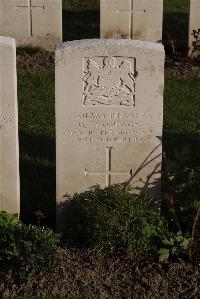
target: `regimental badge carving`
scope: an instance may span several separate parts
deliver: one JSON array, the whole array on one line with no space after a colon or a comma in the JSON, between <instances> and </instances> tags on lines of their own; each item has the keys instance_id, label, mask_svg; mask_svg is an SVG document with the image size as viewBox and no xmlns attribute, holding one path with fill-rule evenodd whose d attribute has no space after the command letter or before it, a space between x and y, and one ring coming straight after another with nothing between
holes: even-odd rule
<instances>
[{"instance_id":1,"label":"regimental badge carving","mask_svg":"<svg viewBox=\"0 0 200 299\"><path fill-rule=\"evenodd\" d=\"M83 79L84 83L83 90L83 105L86 106L135 106L135 89L137 73L136 68L136 59L129 57L94 57L90 58L84 58L84 72Z\"/></svg>"}]
</instances>

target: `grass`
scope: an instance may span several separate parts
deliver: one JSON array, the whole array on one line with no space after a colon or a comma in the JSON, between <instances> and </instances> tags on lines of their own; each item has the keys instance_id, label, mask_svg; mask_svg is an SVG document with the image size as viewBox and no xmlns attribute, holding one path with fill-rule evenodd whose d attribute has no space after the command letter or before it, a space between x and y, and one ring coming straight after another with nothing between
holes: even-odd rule
<instances>
[{"instance_id":1,"label":"grass","mask_svg":"<svg viewBox=\"0 0 200 299\"><path fill-rule=\"evenodd\" d=\"M175 12L179 12L183 13L183 12L187 13L189 8L189 1L187 0L164 0L164 10L166 13Z\"/></svg>"},{"instance_id":2,"label":"grass","mask_svg":"<svg viewBox=\"0 0 200 299\"><path fill-rule=\"evenodd\" d=\"M28 54L29 55L33 55L38 53L41 52L42 48L37 46L36 47L30 46L20 46L22 47L17 47L17 55L24 55Z\"/></svg>"},{"instance_id":3,"label":"grass","mask_svg":"<svg viewBox=\"0 0 200 299\"><path fill-rule=\"evenodd\" d=\"M166 152L170 155L176 150L180 150L183 146L187 145L191 147L193 153L198 151L199 146L200 148L200 121L199 117L200 105L199 97L200 89L200 78L194 78L180 79L173 77L167 77L165 81L164 106L164 125L163 142ZM194 156L190 158L195 160L195 163L200 163L200 156Z\"/></svg>"},{"instance_id":4,"label":"grass","mask_svg":"<svg viewBox=\"0 0 200 299\"><path fill-rule=\"evenodd\" d=\"M170 40L174 40L176 44L177 50L180 50L187 49L188 45L188 35L189 21L188 23L189 17L189 1L185 0L164 0L164 6L163 27L163 38L165 39L167 35Z\"/></svg>"},{"instance_id":5,"label":"grass","mask_svg":"<svg viewBox=\"0 0 200 299\"><path fill-rule=\"evenodd\" d=\"M96 0L63 0L63 41L72 40L82 39L95 38L99 38L100 32L100 17L99 6Z\"/></svg>"},{"instance_id":6,"label":"grass","mask_svg":"<svg viewBox=\"0 0 200 299\"><path fill-rule=\"evenodd\" d=\"M30 222L36 220L34 214L37 210L42 210L47 217L46 221L49 226L55 223L55 201L56 195L55 186L56 182L55 167L55 143L54 86L54 74L49 72L19 72L18 78L19 114L20 160L21 188L21 207L23 220ZM196 78L186 79L180 79L167 77L165 84L164 119L164 145L168 153L185 144L189 144L194 148L199 148L200 144L200 122L199 118L200 104L199 98L200 90L200 79ZM99 37L99 14L98 5L92 6L86 5L87 0L81 0L81 10L77 4L79 0L63 0L63 8L64 40ZM187 37L187 30L188 4L188 0L164 0L164 30L179 40L180 45L186 45Z\"/></svg>"},{"instance_id":7,"label":"grass","mask_svg":"<svg viewBox=\"0 0 200 299\"><path fill-rule=\"evenodd\" d=\"M199 97L200 91L200 78L180 79L171 78L167 78L165 85L165 111L167 112L165 116L165 131L174 131L183 134L187 132L191 134L196 133L200 133L200 121L199 117L200 105Z\"/></svg>"},{"instance_id":8,"label":"grass","mask_svg":"<svg viewBox=\"0 0 200 299\"><path fill-rule=\"evenodd\" d=\"M77 11L84 10L88 10L99 9L100 1L101 0L63 0L63 9L66 10Z\"/></svg>"}]
</instances>

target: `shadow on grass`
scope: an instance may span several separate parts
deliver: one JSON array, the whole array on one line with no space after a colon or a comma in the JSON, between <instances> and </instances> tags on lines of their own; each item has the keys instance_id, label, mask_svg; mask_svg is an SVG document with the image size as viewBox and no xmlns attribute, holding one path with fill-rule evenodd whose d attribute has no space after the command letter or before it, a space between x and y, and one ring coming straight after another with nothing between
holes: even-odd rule
<instances>
[{"instance_id":1,"label":"shadow on grass","mask_svg":"<svg viewBox=\"0 0 200 299\"><path fill-rule=\"evenodd\" d=\"M56 185L55 162L55 140L43 135L37 135L33 136L22 130L20 132L20 170L21 192L21 219L27 223L36 223L36 218L34 213L40 209L45 215L44 223L51 227L55 228L55 218L56 196Z\"/></svg>"},{"instance_id":2,"label":"shadow on grass","mask_svg":"<svg viewBox=\"0 0 200 299\"><path fill-rule=\"evenodd\" d=\"M192 154L190 158L191 158L190 161L191 165L188 165L188 167L194 165L200 164L200 157L199 153L200 143L200 134L196 133L192 133L188 134L188 132L184 133L175 132L171 131L164 130L163 139L163 146L166 153L169 158L172 159L173 157L174 152L176 151L180 152L183 147L188 145L190 149Z\"/></svg>"},{"instance_id":3,"label":"shadow on grass","mask_svg":"<svg viewBox=\"0 0 200 299\"><path fill-rule=\"evenodd\" d=\"M187 49L188 47L188 28L189 24L188 20L189 18L188 13L180 12L166 12L168 13L164 13L163 34L163 38L164 44L166 41L166 36L169 36L170 39L175 41L176 42L177 50L179 51L183 51ZM167 52L171 50L167 48L166 48Z\"/></svg>"},{"instance_id":4,"label":"shadow on grass","mask_svg":"<svg viewBox=\"0 0 200 299\"><path fill-rule=\"evenodd\" d=\"M99 38L100 32L100 15L99 10L94 10L72 11L68 11L64 10L63 13L63 41L77 40L82 39Z\"/></svg>"}]
</instances>

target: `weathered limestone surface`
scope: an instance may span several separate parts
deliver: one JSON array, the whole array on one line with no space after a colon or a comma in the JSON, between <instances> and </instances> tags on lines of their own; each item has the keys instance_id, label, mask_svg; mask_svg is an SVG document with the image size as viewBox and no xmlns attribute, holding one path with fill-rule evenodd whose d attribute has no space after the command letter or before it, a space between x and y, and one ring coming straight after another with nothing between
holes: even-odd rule
<instances>
[{"instance_id":1,"label":"weathered limestone surface","mask_svg":"<svg viewBox=\"0 0 200 299\"><path fill-rule=\"evenodd\" d=\"M55 44L62 41L62 0L0 0L0 35L12 37L16 39L17 45L27 45L40 46L48 50L54 50Z\"/></svg>"},{"instance_id":2,"label":"weathered limestone surface","mask_svg":"<svg viewBox=\"0 0 200 299\"><path fill-rule=\"evenodd\" d=\"M90 186L97 184L104 187L114 183L129 181L133 188L141 190L159 199L160 195L160 187L162 152L163 96L164 78L164 50L162 45L154 43L126 40L104 39L106 40L86 40L69 42L57 45L56 54L56 140L57 156L56 160L57 174L57 180L58 230L62 231L64 220L61 207L61 203L66 200L65 195L88 190Z\"/></svg>"},{"instance_id":3,"label":"weathered limestone surface","mask_svg":"<svg viewBox=\"0 0 200 299\"><path fill-rule=\"evenodd\" d=\"M198 32L198 28L200 31L200 0L190 0L190 6L189 23L189 43L190 53L192 53L193 47L192 43L196 40L195 39L192 33L193 30L197 30ZM198 36L198 43L200 46L200 33Z\"/></svg>"},{"instance_id":4,"label":"weathered limestone surface","mask_svg":"<svg viewBox=\"0 0 200 299\"><path fill-rule=\"evenodd\" d=\"M19 175L19 157L18 134L18 120L17 97L17 88L16 65L16 47L14 39L4 37L0 37L0 210L6 211L10 213L19 215L20 211L20 198Z\"/></svg>"},{"instance_id":5,"label":"weathered limestone surface","mask_svg":"<svg viewBox=\"0 0 200 299\"><path fill-rule=\"evenodd\" d=\"M101 0L100 6L101 16L101 38L129 38L153 42L157 42L162 40L162 34L163 12L163 0Z\"/></svg>"}]
</instances>

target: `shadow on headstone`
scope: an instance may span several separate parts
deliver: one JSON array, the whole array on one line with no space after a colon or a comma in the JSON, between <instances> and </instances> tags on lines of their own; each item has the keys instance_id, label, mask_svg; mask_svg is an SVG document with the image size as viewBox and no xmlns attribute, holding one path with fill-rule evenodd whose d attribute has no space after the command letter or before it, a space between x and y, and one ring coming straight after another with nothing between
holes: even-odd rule
<instances>
[{"instance_id":1,"label":"shadow on headstone","mask_svg":"<svg viewBox=\"0 0 200 299\"><path fill-rule=\"evenodd\" d=\"M76 210L76 205L73 204L77 199L78 201L82 200L84 205L84 201L93 203L91 201L95 199L91 196L93 188L92 185L89 189L84 192L82 192L73 196L68 195L66 186L66 193L61 202L57 203L57 231L66 235L68 230L71 229L71 223L73 218L77 226L82 226L85 224L81 222L86 216L83 212L82 219L78 219L81 211ZM144 177L136 181L137 186L130 192L140 194L145 194L144 199L151 202L152 206L155 210L160 209L161 200L157 197L161 187L161 162L154 166L154 167L151 173L144 180ZM151 167L150 163L155 163L154 160L157 160L162 154L157 155L156 153L161 151L160 150L161 143L153 149L147 156L138 168L134 170L130 179L125 182L125 186L131 186L134 180L135 179L143 175L142 173L145 168ZM95 198L101 202L101 198ZM81 247L81 238L79 244ZM75 236L76 234L75 230L74 232Z\"/></svg>"},{"instance_id":2,"label":"shadow on headstone","mask_svg":"<svg viewBox=\"0 0 200 299\"><path fill-rule=\"evenodd\" d=\"M154 167L153 169L146 178L146 180L142 179L140 179L141 187L136 187L135 189L142 193L150 195L152 198L156 198L159 192L158 191L161 187L161 163L162 162L158 162ZM139 167L135 170L133 170L133 172L130 178L127 182L130 186L136 176L140 175L140 173L145 167L149 167L151 163L155 164L154 160L160 159L160 161L162 161L162 154L160 150L161 145L162 147L162 142L154 148L144 160ZM161 142L161 137L157 137ZM157 198L158 202L160 202L160 198Z\"/></svg>"}]
</instances>

